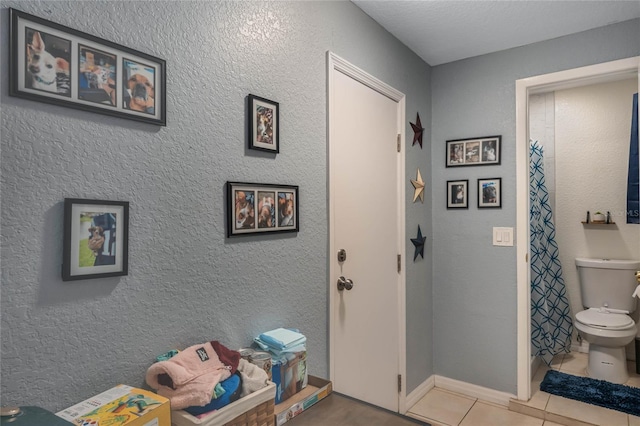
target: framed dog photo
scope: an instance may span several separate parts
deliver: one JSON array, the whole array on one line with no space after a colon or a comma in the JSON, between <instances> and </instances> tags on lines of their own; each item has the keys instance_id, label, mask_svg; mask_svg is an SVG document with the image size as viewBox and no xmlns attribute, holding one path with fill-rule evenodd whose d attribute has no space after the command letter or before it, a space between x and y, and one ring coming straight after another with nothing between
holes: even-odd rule
<instances>
[{"instance_id":1,"label":"framed dog photo","mask_svg":"<svg viewBox=\"0 0 640 426\"><path fill-rule=\"evenodd\" d=\"M468 180L453 180L451 181L447 181L447 209L468 209Z\"/></svg>"},{"instance_id":2,"label":"framed dog photo","mask_svg":"<svg viewBox=\"0 0 640 426\"><path fill-rule=\"evenodd\" d=\"M478 208L501 208L502 201L501 178L489 178L485 179L478 179Z\"/></svg>"},{"instance_id":3,"label":"framed dog photo","mask_svg":"<svg viewBox=\"0 0 640 426\"><path fill-rule=\"evenodd\" d=\"M10 95L27 99L165 126L166 122L166 61L147 54L14 9L10 9L10 64L9 69Z\"/></svg>"},{"instance_id":4,"label":"framed dog photo","mask_svg":"<svg viewBox=\"0 0 640 426\"><path fill-rule=\"evenodd\" d=\"M446 167L468 166L487 165L499 165L501 162L501 136L489 136L480 138L449 140L446 141Z\"/></svg>"},{"instance_id":5,"label":"framed dog photo","mask_svg":"<svg viewBox=\"0 0 640 426\"><path fill-rule=\"evenodd\" d=\"M249 149L259 150L276 153L279 153L279 103L250 94L248 95L249 113L247 119L248 123Z\"/></svg>"},{"instance_id":6,"label":"framed dog photo","mask_svg":"<svg viewBox=\"0 0 640 426\"><path fill-rule=\"evenodd\" d=\"M298 186L233 182L227 182L227 237L232 237L249 234L271 233L278 232L299 232L299 207Z\"/></svg>"},{"instance_id":7,"label":"framed dog photo","mask_svg":"<svg viewBox=\"0 0 640 426\"><path fill-rule=\"evenodd\" d=\"M129 202L66 198L64 204L64 231L62 277L63 281L120 276L128 274L128 244Z\"/></svg>"}]
</instances>

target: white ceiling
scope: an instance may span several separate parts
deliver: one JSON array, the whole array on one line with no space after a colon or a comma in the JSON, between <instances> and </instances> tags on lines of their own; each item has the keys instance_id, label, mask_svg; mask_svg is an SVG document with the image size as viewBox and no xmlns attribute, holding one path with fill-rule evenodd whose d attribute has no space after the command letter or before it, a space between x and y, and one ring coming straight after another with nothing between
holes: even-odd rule
<instances>
[{"instance_id":1,"label":"white ceiling","mask_svg":"<svg viewBox=\"0 0 640 426\"><path fill-rule=\"evenodd\" d=\"M498 1L474 0L459 1L455 0L353 0L351 1L432 66L546 40L640 17L640 0L624 0L594 1L590 0L568 1L562 0L530 1L526 0Z\"/></svg>"}]
</instances>

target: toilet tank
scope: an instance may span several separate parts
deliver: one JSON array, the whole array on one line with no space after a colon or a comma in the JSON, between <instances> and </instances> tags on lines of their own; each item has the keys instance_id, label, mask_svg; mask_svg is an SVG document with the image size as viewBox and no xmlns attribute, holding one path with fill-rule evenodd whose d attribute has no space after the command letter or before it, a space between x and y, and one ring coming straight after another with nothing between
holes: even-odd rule
<instances>
[{"instance_id":1,"label":"toilet tank","mask_svg":"<svg viewBox=\"0 0 640 426\"><path fill-rule=\"evenodd\" d=\"M634 272L640 270L640 260L593 259L589 258L577 258L576 263L581 291L582 305L586 308L596 308L604 306L611 308L625 310L631 312L635 311L637 298L631 296L638 284Z\"/></svg>"}]
</instances>

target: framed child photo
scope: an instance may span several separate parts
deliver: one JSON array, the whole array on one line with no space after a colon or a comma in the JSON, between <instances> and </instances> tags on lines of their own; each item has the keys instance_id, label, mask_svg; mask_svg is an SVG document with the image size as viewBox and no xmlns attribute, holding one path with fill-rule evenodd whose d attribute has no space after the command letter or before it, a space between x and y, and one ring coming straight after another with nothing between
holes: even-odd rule
<instances>
[{"instance_id":1,"label":"framed child photo","mask_svg":"<svg viewBox=\"0 0 640 426\"><path fill-rule=\"evenodd\" d=\"M279 103L257 96L250 94L248 97L249 111L247 121L249 144L249 149L259 150L276 153L279 153Z\"/></svg>"},{"instance_id":2,"label":"framed child photo","mask_svg":"<svg viewBox=\"0 0 640 426\"><path fill-rule=\"evenodd\" d=\"M94 112L159 125L166 126L166 61L150 55L18 10L10 8L10 39L9 94L16 97ZM145 43L136 38L134 43Z\"/></svg>"},{"instance_id":3,"label":"framed child photo","mask_svg":"<svg viewBox=\"0 0 640 426\"><path fill-rule=\"evenodd\" d=\"M227 237L233 237L242 235L287 232L299 232L299 207L298 186L236 182L227 182Z\"/></svg>"},{"instance_id":4,"label":"framed child photo","mask_svg":"<svg viewBox=\"0 0 640 426\"><path fill-rule=\"evenodd\" d=\"M446 141L446 167L468 166L487 165L499 165L501 162L501 136L489 136L478 138L450 140Z\"/></svg>"},{"instance_id":5,"label":"framed child photo","mask_svg":"<svg viewBox=\"0 0 640 426\"><path fill-rule=\"evenodd\" d=\"M501 178L488 178L486 179L478 179L478 208L501 208L502 199L501 182Z\"/></svg>"},{"instance_id":6,"label":"framed child photo","mask_svg":"<svg viewBox=\"0 0 640 426\"><path fill-rule=\"evenodd\" d=\"M447 209L468 209L468 180L453 180L451 181L447 181Z\"/></svg>"},{"instance_id":7,"label":"framed child photo","mask_svg":"<svg viewBox=\"0 0 640 426\"><path fill-rule=\"evenodd\" d=\"M64 202L64 231L62 277L63 281L120 276L128 274L128 242L129 202L67 198Z\"/></svg>"}]
</instances>

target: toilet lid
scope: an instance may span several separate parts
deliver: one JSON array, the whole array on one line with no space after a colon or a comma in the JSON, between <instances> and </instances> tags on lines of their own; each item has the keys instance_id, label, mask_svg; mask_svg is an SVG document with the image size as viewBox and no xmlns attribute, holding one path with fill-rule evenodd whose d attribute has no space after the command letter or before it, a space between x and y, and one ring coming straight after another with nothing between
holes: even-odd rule
<instances>
[{"instance_id":1,"label":"toilet lid","mask_svg":"<svg viewBox=\"0 0 640 426\"><path fill-rule=\"evenodd\" d=\"M591 308L577 313L576 316L576 320L586 325L602 328L613 329L624 329L633 326L634 322L628 315L616 313L606 313L602 312L597 308Z\"/></svg>"}]
</instances>

